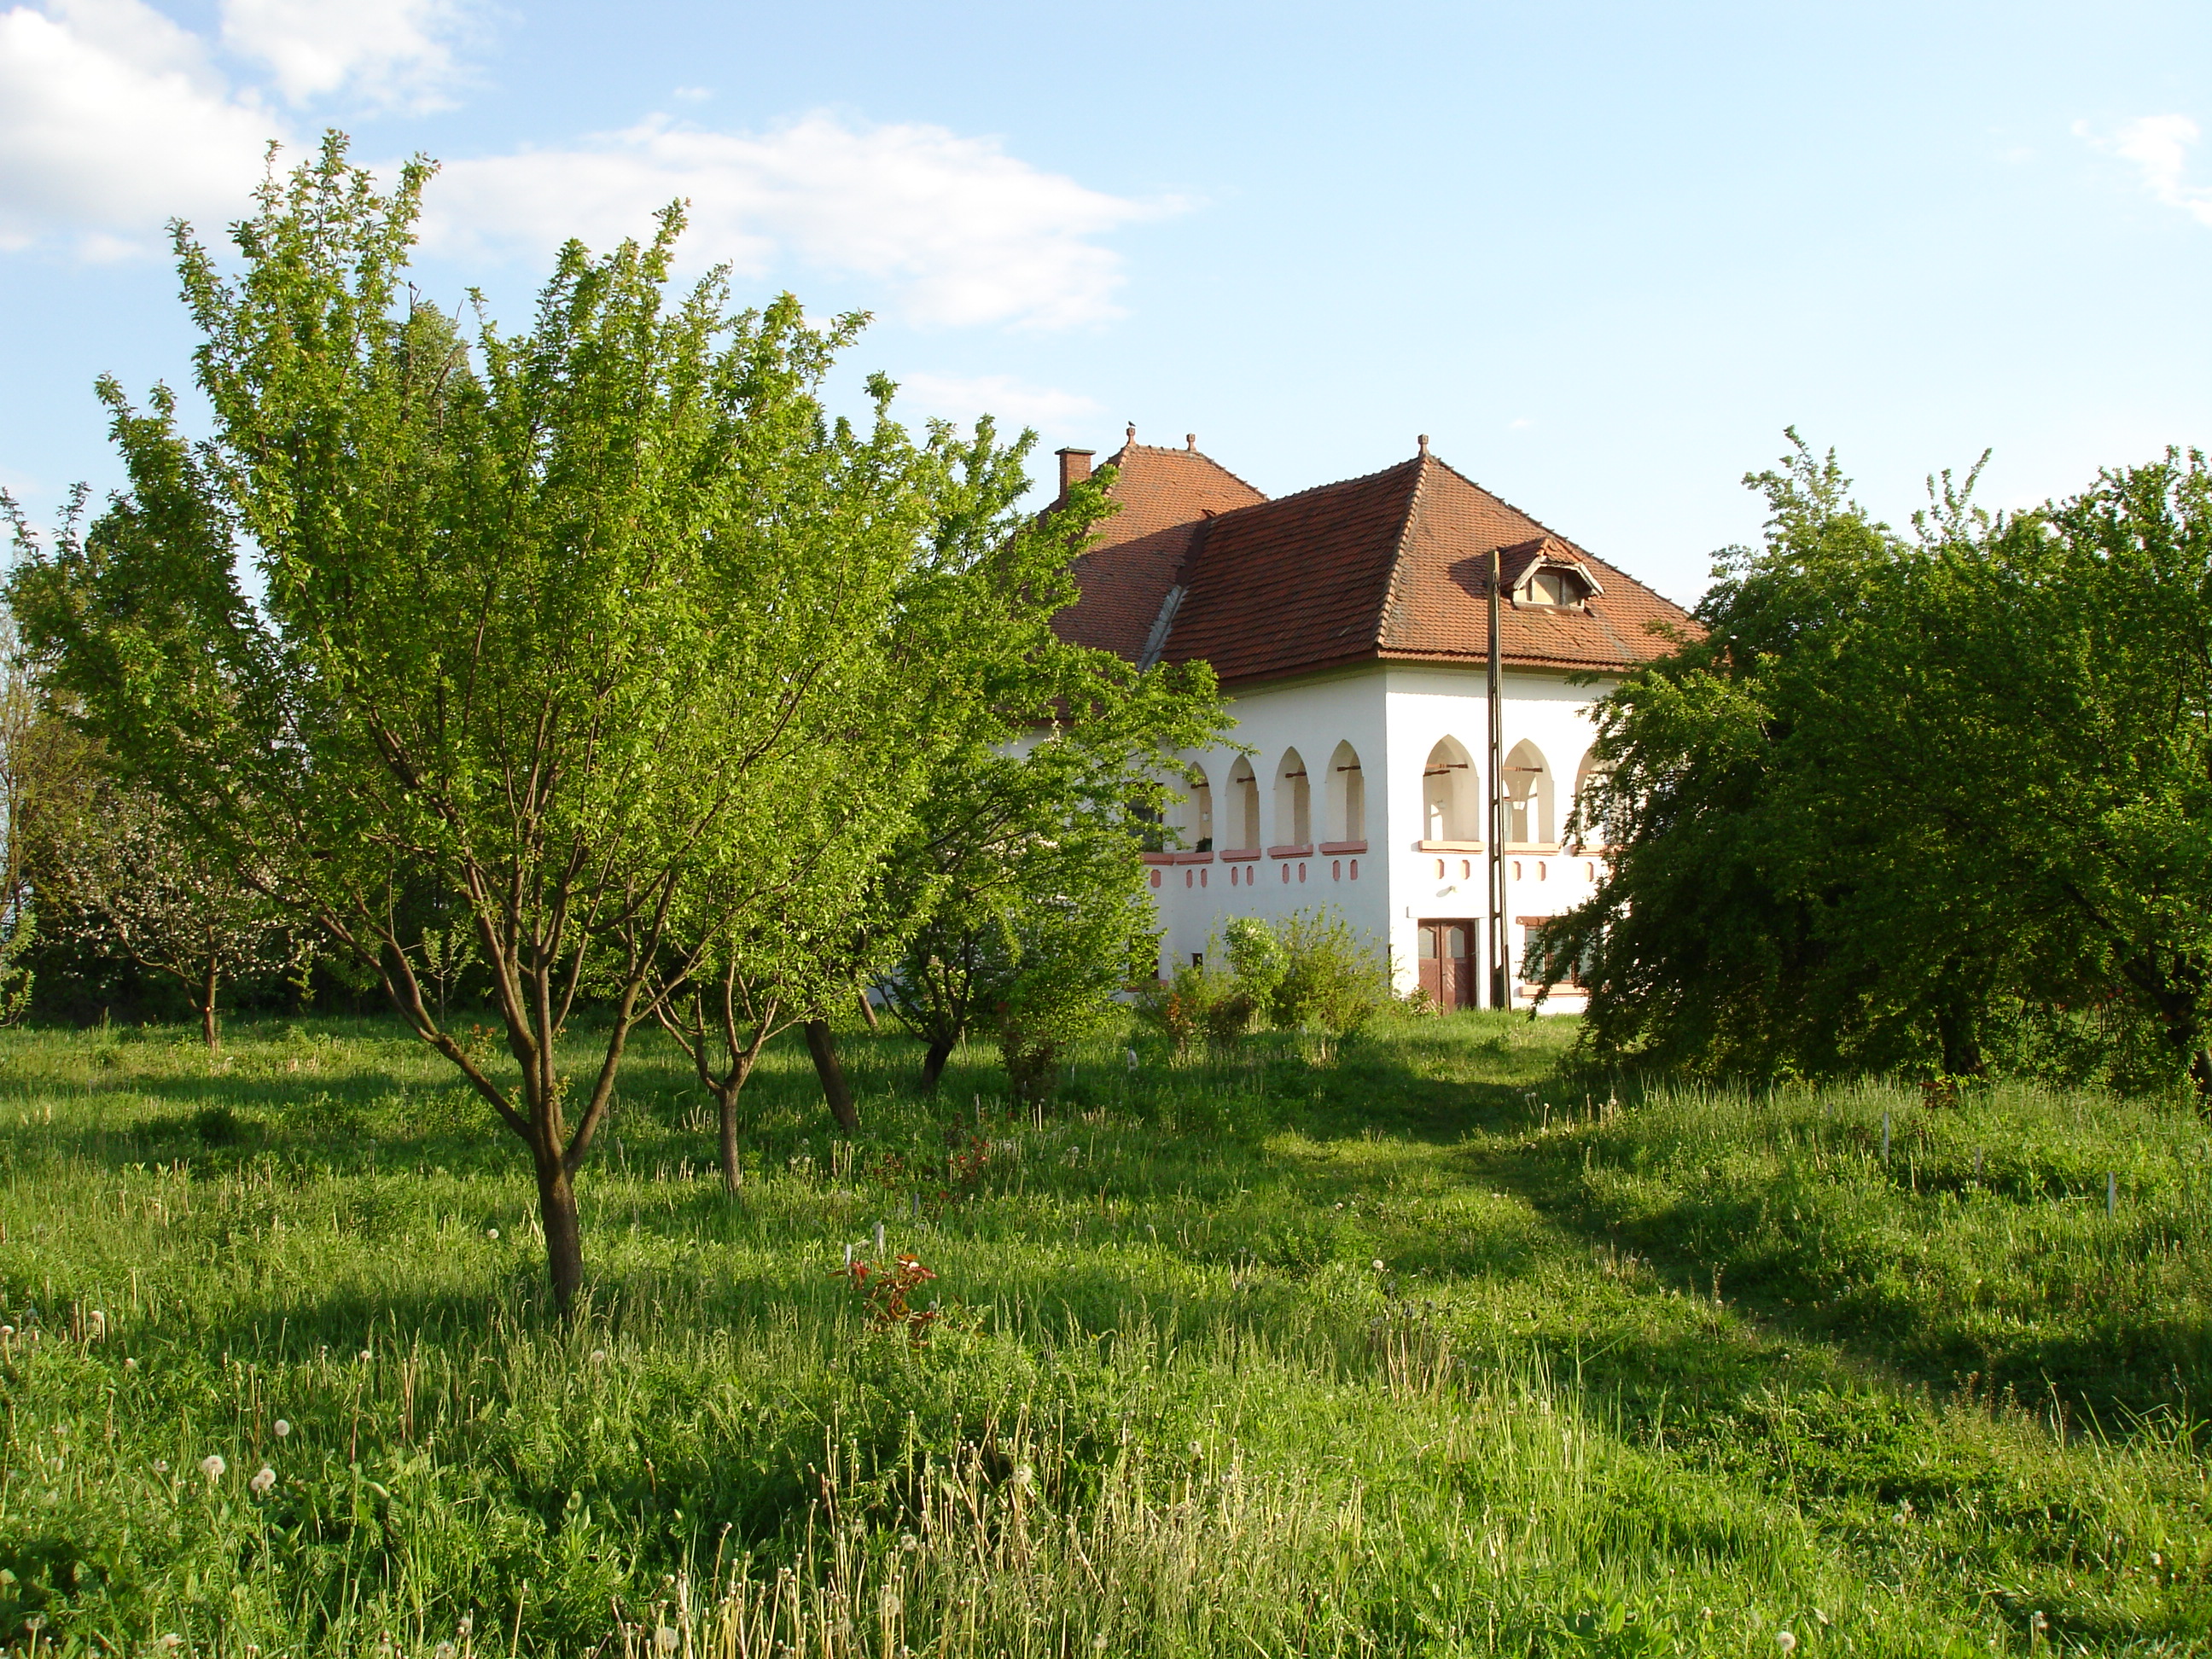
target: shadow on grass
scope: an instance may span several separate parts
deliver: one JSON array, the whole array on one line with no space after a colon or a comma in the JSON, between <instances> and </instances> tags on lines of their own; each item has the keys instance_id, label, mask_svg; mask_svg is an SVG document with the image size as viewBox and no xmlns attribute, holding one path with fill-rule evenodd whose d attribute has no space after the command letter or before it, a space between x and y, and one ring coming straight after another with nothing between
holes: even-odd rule
<instances>
[{"instance_id":1,"label":"shadow on grass","mask_svg":"<svg viewBox=\"0 0 2212 1659\"><path fill-rule=\"evenodd\" d=\"M1584 1145L1571 1135L1468 1155L1484 1178L1518 1193L1552 1224L1587 1247L1639 1255L1662 1285L1696 1298L1724 1284L1729 1307L1776 1340L1832 1344L1861 1367L1901 1385L2044 1409L2056 1403L2075 1427L2092 1422L2107 1431L2124 1431L2152 1413L2197 1416L2212 1392L2212 1325L2112 1299L2100 1309L2036 1310L2040 1317L2006 1319L1886 1282L1899 1266L1856 1244L1849 1260L1822 1252L1811 1219L1783 1251L1751 1249L1764 1222L1802 1194L1797 1175L1782 1170L1764 1188L1704 1201L1693 1197L1626 1216L1595 1200L1583 1178Z\"/></svg>"}]
</instances>

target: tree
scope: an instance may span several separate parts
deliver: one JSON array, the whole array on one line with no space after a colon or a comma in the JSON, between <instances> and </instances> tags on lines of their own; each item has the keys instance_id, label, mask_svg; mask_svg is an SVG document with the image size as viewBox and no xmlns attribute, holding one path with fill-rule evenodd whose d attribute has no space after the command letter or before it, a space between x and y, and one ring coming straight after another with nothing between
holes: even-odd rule
<instances>
[{"instance_id":1,"label":"tree","mask_svg":"<svg viewBox=\"0 0 2212 1659\"><path fill-rule=\"evenodd\" d=\"M213 436L187 442L166 388L135 408L112 380L100 386L131 485L92 526L25 545L12 590L33 648L128 776L147 787L195 842L377 978L410 1029L449 1060L526 1149L536 1176L555 1300L565 1312L583 1281L574 1180L609 1113L628 1042L744 916L773 915L807 879L806 823L857 821L872 770L852 744L859 711L878 706L888 610L939 518L932 470L886 413L887 382L865 429L827 416L818 388L861 319L811 328L794 300L734 313L719 272L672 302L666 279L682 213L668 209L653 240L595 258L574 242L562 251L530 332L508 337L480 318L469 337L403 282L427 163L409 164L386 198L332 136L313 162L263 185L228 276L180 225L175 237ZM401 900L428 887L467 914L505 1047L503 1061L480 1057L425 997L421 913ZM560 1047L587 1004L603 1021L572 1070ZM251 599L234 564L250 549L263 592Z\"/></svg>"},{"instance_id":2,"label":"tree","mask_svg":"<svg viewBox=\"0 0 2212 1659\"><path fill-rule=\"evenodd\" d=\"M1002 444L987 417L969 438L939 426L929 447L942 471L944 510L901 595L892 669L911 690L901 702L915 713L903 737L919 760L902 833L887 842L862 924L848 931L843 961L855 976L875 980L896 1018L925 1044L922 1083L933 1088L951 1053L972 1026L1027 1018L1012 1047L1064 1041L1092 986L1126 983L1133 939L1152 927L1143 887L1138 832L1164 799L1175 752L1212 743L1227 726L1211 668L1202 663L1138 667L1111 653L1073 645L1054 632L1051 618L1078 596L1071 568L1114 504L1109 469L1075 485L1055 509L1039 515L1019 511L1034 433Z\"/></svg>"},{"instance_id":3,"label":"tree","mask_svg":"<svg viewBox=\"0 0 2212 1659\"><path fill-rule=\"evenodd\" d=\"M1030 840L1014 860L1015 867L1005 885L952 894L917 942L929 948L930 961L915 960L917 986L946 987L953 962L964 968L964 981L951 987L951 1004L981 1018L997 1039L1012 1103L1041 1107L1055 1093L1058 1069L1068 1045L1099 1027L1128 985L1157 971L1160 935L1125 823L1066 821L1056 834ZM902 987L895 1007L918 1001Z\"/></svg>"},{"instance_id":4,"label":"tree","mask_svg":"<svg viewBox=\"0 0 2212 1659\"><path fill-rule=\"evenodd\" d=\"M2107 1063L2142 1037L2212 1091L2204 1018L2212 971L2212 487L2197 455L2106 474L2082 496L2006 518L1981 514L1946 474L1911 537L1890 531L1852 502L1839 469L1799 446L1780 469L1750 478L1772 507L1765 548L1729 553L1697 617L1702 635L1628 680L1603 703L1590 817L1614 852L1601 890L1545 941L1554 959L1580 960L1592 992L1584 1042L1600 1056L1758 1075L1906 1068L1958 1076L2027 1060L2039 1034L2095 1019Z\"/></svg>"},{"instance_id":5,"label":"tree","mask_svg":"<svg viewBox=\"0 0 2212 1659\"><path fill-rule=\"evenodd\" d=\"M1080 695L1060 697L1056 727L987 747L979 742L945 756L888 877L920 923L907 938L896 968L880 982L890 1009L925 1046L922 1084L933 1088L958 1042L980 1021L1014 1032L1028 1010L1036 1036L1012 1036L1012 1064L1028 1042L1062 1043L1085 1020L1074 1012L1101 984L1126 985L1139 955L1146 975L1157 960L1157 933L1142 886L1141 839L1147 804L1165 797L1160 777L1175 751L1211 743L1225 724L1208 670L1139 674L1115 659L1087 651L1060 662L1046 681Z\"/></svg>"},{"instance_id":6,"label":"tree","mask_svg":"<svg viewBox=\"0 0 2212 1659\"><path fill-rule=\"evenodd\" d=\"M282 916L264 896L204 858L178 834L168 811L149 793L100 779L66 821L55 811L43 815L46 846L41 870L47 898L46 932L57 940L93 952L120 957L178 983L198 1015L209 1054L219 1048L219 1001L223 985L242 975L297 965L299 951L282 925Z\"/></svg>"},{"instance_id":7,"label":"tree","mask_svg":"<svg viewBox=\"0 0 2212 1659\"><path fill-rule=\"evenodd\" d=\"M33 988L33 974L22 959L39 934L30 872L33 816L41 798L63 779L68 769L57 751L52 724L43 720L38 690L21 647L13 612L0 606L0 1024L20 1019L28 1006Z\"/></svg>"}]
</instances>

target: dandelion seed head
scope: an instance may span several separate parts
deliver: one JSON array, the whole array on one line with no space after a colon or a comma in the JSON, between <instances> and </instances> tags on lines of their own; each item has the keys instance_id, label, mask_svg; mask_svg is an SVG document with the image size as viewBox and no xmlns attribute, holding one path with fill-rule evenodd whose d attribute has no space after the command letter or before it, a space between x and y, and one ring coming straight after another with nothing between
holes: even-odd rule
<instances>
[{"instance_id":1,"label":"dandelion seed head","mask_svg":"<svg viewBox=\"0 0 2212 1659\"><path fill-rule=\"evenodd\" d=\"M496 1241L500 1236L499 1230L495 1227L486 1228L486 1236L489 1240Z\"/></svg>"},{"instance_id":2,"label":"dandelion seed head","mask_svg":"<svg viewBox=\"0 0 2212 1659\"><path fill-rule=\"evenodd\" d=\"M608 1358L607 1352L604 1348L592 1350L590 1356L591 1362L596 1364L605 1363Z\"/></svg>"},{"instance_id":3,"label":"dandelion seed head","mask_svg":"<svg viewBox=\"0 0 2212 1659\"><path fill-rule=\"evenodd\" d=\"M1784 1654L1793 1652L1797 1644L1797 1639L1791 1631L1785 1629L1778 1632L1776 1638L1777 1644Z\"/></svg>"},{"instance_id":4,"label":"dandelion seed head","mask_svg":"<svg viewBox=\"0 0 2212 1659\"><path fill-rule=\"evenodd\" d=\"M434 1648L433 1659L455 1659L457 1650L454 1644L450 1641L442 1641Z\"/></svg>"},{"instance_id":5,"label":"dandelion seed head","mask_svg":"<svg viewBox=\"0 0 2212 1659\"><path fill-rule=\"evenodd\" d=\"M370 1363L373 1359L373 1353L371 1350L364 1349L359 1352L358 1358L360 1362L364 1364Z\"/></svg>"},{"instance_id":6,"label":"dandelion seed head","mask_svg":"<svg viewBox=\"0 0 2212 1659\"><path fill-rule=\"evenodd\" d=\"M280 1418L274 1422L273 1431L279 1438L288 1437L291 1431L291 1426L288 1420Z\"/></svg>"},{"instance_id":7,"label":"dandelion seed head","mask_svg":"<svg viewBox=\"0 0 2212 1659\"><path fill-rule=\"evenodd\" d=\"M198 1467L204 1476L211 1482L220 1480L228 1468L225 1459L220 1454L211 1454L201 1459Z\"/></svg>"},{"instance_id":8,"label":"dandelion seed head","mask_svg":"<svg viewBox=\"0 0 2212 1659\"><path fill-rule=\"evenodd\" d=\"M1377 1259L1372 1261L1372 1269L1379 1273L1386 1270L1384 1261Z\"/></svg>"},{"instance_id":9,"label":"dandelion seed head","mask_svg":"<svg viewBox=\"0 0 2212 1659\"><path fill-rule=\"evenodd\" d=\"M248 1483L250 1488L256 1496L265 1496L273 1487L276 1480L276 1473L270 1466L264 1464L250 1480Z\"/></svg>"},{"instance_id":10,"label":"dandelion seed head","mask_svg":"<svg viewBox=\"0 0 2212 1659\"><path fill-rule=\"evenodd\" d=\"M123 1369L127 1372L135 1372L137 1368L137 1363L135 1358L126 1358L123 1363Z\"/></svg>"},{"instance_id":11,"label":"dandelion seed head","mask_svg":"<svg viewBox=\"0 0 2212 1659\"><path fill-rule=\"evenodd\" d=\"M672 1627L664 1626L657 1628L654 1633L654 1644L658 1651L665 1654L675 1652L679 1644L678 1632Z\"/></svg>"}]
</instances>

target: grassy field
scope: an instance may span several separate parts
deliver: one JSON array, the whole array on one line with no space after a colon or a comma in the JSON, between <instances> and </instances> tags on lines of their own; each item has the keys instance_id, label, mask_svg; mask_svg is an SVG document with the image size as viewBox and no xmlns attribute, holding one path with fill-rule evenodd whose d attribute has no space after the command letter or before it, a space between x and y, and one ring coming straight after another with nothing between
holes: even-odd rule
<instances>
[{"instance_id":1,"label":"grassy field","mask_svg":"<svg viewBox=\"0 0 2212 1659\"><path fill-rule=\"evenodd\" d=\"M985 1054L960 1056L935 1101L912 1094L913 1044L848 1036L866 1133L833 1139L799 1049L765 1063L744 1201L721 1197L702 1107L663 1048L647 1044L583 1193L592 1298L571 1328L548 1320L523 1160L434 1059L380 1024L317 1020L237 1028L214 1063L175 1029L0 1034L0 1644L48 1653L757 1655L2211 1653L2212 1136L2185 1106L2005 1089L1945 1109L1878 1085L1755 1098L1593 1084L1561 1068L1571 1024L1472 1015L1400 1024L1334 1054L1297 1038L1262 1038L1235 1060L1181 1066L1102 1041L1042 1121L1007 1121ZM848 1244L872 1259L917 1252L941 1314L920 1346L876 1324L842 1268Z\"/></svg>"}]
</instances>

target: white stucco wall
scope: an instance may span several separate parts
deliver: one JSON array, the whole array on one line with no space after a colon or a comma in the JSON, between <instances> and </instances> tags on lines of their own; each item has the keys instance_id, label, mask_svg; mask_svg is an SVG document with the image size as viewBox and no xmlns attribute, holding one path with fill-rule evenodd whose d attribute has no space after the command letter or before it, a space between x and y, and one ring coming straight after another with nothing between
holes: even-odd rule
<instances>
[{"instance_id":1,"label":"white stucco wall","mask_svg":"<svg viewBox=\"0 0 2212 1659\"><path fill-rule=\"evenodd\" d=\"M1274 784L1285 749L1296 747L1310 775L1313 854L1302 858L1212 859L1154 867L1166 965L1184 963L1210 948L1227 918L1243 914L1277 920L1295 909L1335 905L1352 923L1387 945L1401 991L1417 983L1418 923L1425 919L1486 918L1484 855L1476 850L1425 850L1423 775L1432 749L1449 736L1467 752L1479 839L1487 742L1486 679L1481 669L1389 666L1235 695L1228 702L1260 786L1263 849L1287 842L1290 826L1279 823ZM1504 750L1533 744L1549 775L1550 823L1532 827L1539 840L1508 847L1505 944L1516 989L1525 933L1519 918L1557 915L1590 895L1596 860L1560 849L1578 770L1595 734L1588 711L1604 687L1568 685L1564 676L1514 671L1504 677ZM1338 838L1330 816L1330 761L1340 741L1358 752L1365 787L1365 854L1322 855L1320 844ZM1185 757L1202 765L1212 787L1217 848L1229 836L1227 781L1237 754L1221 747ZM1579 1006L1579 999L1556 990L1546 1006L1564 1012ZM1232 868L1256 872L1256 881L1231 877Z\"/></svg>"},{"instance_id":2,"label":"white stucco wall","mask_svg":"<svg viewBox=\"0 0 2212 1659\"><path fill-rule=\"evenodd\" d=\"M1381 674L1370 674L1255 691L1230 699L1236 741L1252 747L1251 764L1259 785L1262 854L1255 860L1232 860L1216 854L1209 862L1158 867L1162 884L1154 891L1164 927L1164 957L1168 964L1188 963L1194 952L1204 952L1228 917L1247 915L1277 920L1297 909L1335 905L1353 925L1371 934L1387 934L1390 900L1379 823L1384 813L1385 687ZM1318 848L1336 836L1331 821L1330 763L1340 743L1347 743L1358 755L1365 784L1368 855L1322 855ZM1310 775L1312 854L1301 858L1269 857L1264 848L1289 844L1290 825L1280 821L1275 783L1285 749L1296 748ZM1227 782L1237 756L1234 750L1221 747L1182 757L1202 766L1212 787L1218 847L1228 830Z\"/></svg>"}]
</instances>

